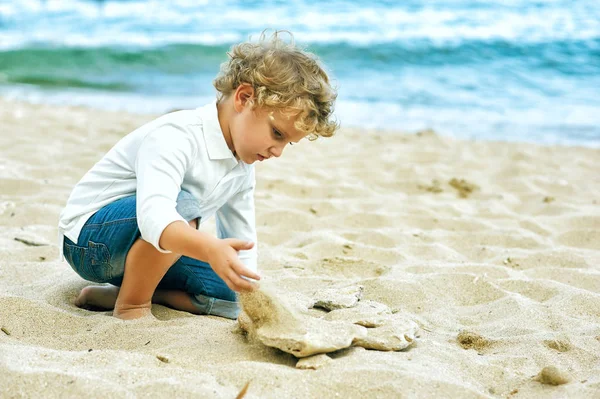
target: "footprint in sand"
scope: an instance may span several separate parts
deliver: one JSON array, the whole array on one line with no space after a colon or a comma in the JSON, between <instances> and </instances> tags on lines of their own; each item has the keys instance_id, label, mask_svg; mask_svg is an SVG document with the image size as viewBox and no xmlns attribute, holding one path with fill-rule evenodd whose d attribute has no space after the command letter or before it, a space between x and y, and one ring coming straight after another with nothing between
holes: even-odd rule
<instances>
[{"instance_id":1,"label":"footprint in sand","mask_svg":"<svg viewBox=\"0 0 600 399\"><path fill-rule=\"evenodd\" d=\"M354 345L370 349L398 351L409 346L414 342L418 328L415 323L398 315L387 314L385 318L380 314L386 311L385 305L378 306L371 304L364 306L356 306L355 316L346 308L333 311L323 318L311 317L304 308L287 300L271 287L267 287L263 284L260 289L253 292L240 294L240 302L243 310L238 320L241 328L247 331L265 345L277 348L300 358L320 353L328 353ZM375 309L372 313L367 312L369 308ZM363 292L358 287L354 292ZM337 317L334 312L343 312Z\"/></svg>"}]
</instances>

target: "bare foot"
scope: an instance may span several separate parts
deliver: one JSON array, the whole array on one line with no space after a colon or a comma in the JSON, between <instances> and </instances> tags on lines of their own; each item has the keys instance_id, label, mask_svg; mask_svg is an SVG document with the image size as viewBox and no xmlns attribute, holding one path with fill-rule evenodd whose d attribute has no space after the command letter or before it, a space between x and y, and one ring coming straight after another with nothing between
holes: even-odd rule
<instances>
[{"instance_id":1,"label":"bare foot","mask_svg":"<svg viewBox=\"0 0 600 399\"><path fill-rule=\"evenodd\" d=\"M141 305L123 305L119 304L115 306L113 313L114 317L124 320L128 320L137 319L149 316L153 317L151 311L151 304L149 301L147 304Z\"/></svg>"},{"instance_id":2,"label":"bare foot","mask_svg":"<svg viewBox=\"0 0 600 399\"><path fill-rule=\"evenodd\" d=\"M83 288L77 298L75 299L74 304L78 307L90 310L110 310L114 308L119 291L119 287L110 285L106 285L104 286L88 286Z\"/></svg>"}]
</instances>

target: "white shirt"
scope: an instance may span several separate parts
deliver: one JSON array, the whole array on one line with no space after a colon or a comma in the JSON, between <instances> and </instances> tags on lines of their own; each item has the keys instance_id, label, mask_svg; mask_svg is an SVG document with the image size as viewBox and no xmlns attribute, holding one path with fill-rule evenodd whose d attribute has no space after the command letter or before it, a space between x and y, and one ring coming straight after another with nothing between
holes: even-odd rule
<instances>
[{"instance_id":1,"label":"white shirt","mask_svg":"<svg viewBox=\"0 0 600 399\"><path fill-rule=\"evenodd\" d=\"M168 253L159 246L159 240L164 229L171 223L179 220L186 222L176 211L176 199L182 189L192 194L198 201L202 213L201 223L216 214L217 236L221 238L235 238L255 242L254 248L239 252L239 259L250 269L257 272L257 250L254 199L255 178L254 167L237 160L227 145L219 124L216 101L198 109L174 112L163 116L135 130L123 138L97 163L83 177L74 188L59 218L60 251L64 235L76 243L84 224L96 211L118 199L136 194L137 219L142 238L161 252Z\"/></svg>"}]
</instances>

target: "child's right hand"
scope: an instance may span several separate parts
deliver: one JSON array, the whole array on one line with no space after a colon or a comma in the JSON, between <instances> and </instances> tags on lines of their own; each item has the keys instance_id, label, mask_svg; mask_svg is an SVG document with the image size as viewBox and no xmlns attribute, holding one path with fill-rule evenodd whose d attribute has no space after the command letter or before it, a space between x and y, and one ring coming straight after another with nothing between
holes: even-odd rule
<instances>
[{"instance_id":1,"label":"child's right hand","mask_svg":"<svg viewBox=\"0 0 600 399\"><path fill-rule=\"evenodd\" d=\"M219 239L215 240L209 251L209 257L208 262L218 276L222 278L229 288L237 292L244 291L251 291L255 289L256 285L242 277L243 276L256 280L260 280L260 276L243 265L238 256L238 251L251 249L254 245L254 243L241 240L228 238L229 239Z\"/></svg>"}]
</instances>

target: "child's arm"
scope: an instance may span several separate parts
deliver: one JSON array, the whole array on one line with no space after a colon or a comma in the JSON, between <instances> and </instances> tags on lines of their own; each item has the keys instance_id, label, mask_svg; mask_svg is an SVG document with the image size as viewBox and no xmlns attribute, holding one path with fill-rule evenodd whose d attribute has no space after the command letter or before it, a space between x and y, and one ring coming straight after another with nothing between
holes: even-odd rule
<instances>
[{"instance_id":1,"label":"child's arm","mask_svg":"<svg viewBox=\"0 0 600 399\"><path fill-rule=\"evenodd\" d=\"M235 291L248 291L253 289L252 284L246 280L242 276L260 281L260 276L244 266L238 257L237 251L251 249L255 243L236 239L219 239L207 233L202 232L190 227L187 223L177 221L168 225L161 235L159 243L160 247L169 251L204 261L209 263L215 272L224 280L228 287Z\"/></svg>"}]
</instances>

